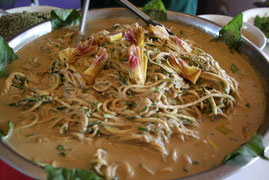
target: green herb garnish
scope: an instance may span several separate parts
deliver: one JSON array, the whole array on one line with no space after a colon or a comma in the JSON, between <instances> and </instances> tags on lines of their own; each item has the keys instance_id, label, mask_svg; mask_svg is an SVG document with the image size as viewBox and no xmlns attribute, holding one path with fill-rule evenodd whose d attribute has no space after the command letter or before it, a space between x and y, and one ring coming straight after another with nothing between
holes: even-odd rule
<instances>
[{"instance_id":1,"label":"green herb garnish","mask_svg":"<svg viewBox=\"0 0 269 180\"><path fill-rule=\"evenodd\" d=\"M265 35L268 39L269 37L269 17L264 17L266 16L262 17L259 17L261 16L257 15L254 20L254 25L260 29Z\"/></svg>"},{"instance_id":2,"label":"green herb garnish","mask_svg":"<svg viewBox=\"0 0 269 180\"><path fill-rule=\"evenodd\" d=\"M50 165L45 165L45 171L47 176L47 180L102 180L102 178L97 175L93 172L89 170L79 169L70 169L62 167L60 168L56 168Z\"/></svg>"},{"instance_id":3,"label":"green herb garnish","mask_svg":"<svg viewBox=\"0 0 269 180\"><path fill-rule=\"evenodd\" d=\"M148 106L146 106L139 112L143 112L147 110L148 108Z\"/></svg>"},{"instance_id":4,"label":"green herb garnish","mask_svg":"<svg viewBox=\"0 0 269 180\"><path fill-rule=\"evenodd\" d=\"M230 48L228 49L232 49L234 48L240 43L241 39L241 35L240 30L242 26L243 22L243 15L244 14L240 13L231 20L228 24L223 27L222 28L219 32L219 36L217 39L222 41Z\"/></svg>"},{"instance_id":5,"label":"green herb garnish","mask_svg":"<svg viewBox=\"0 0 269 180\"><path fill-rule=\"evenodd\" d=\"M239 72L239 68L234 64L232 64L230 68L233 74L234 73L238 73Z\"/></svg>"},{"instance_id":6,"label":"green herb garnish","mask_svg":"<svg viewBox=\"0 0 269 180\"><path fill-rule=\"evenodd\" d=\"M262 138L260 135L258 135L255 133L252 138L248 142L243 144L237 149L231 153L225 156L224 160L223 158L223 163L230 162L233 164L237 165L241 165L245 164L251 160L253 158L258 156L266 160L269 160L269 158L264 155L265 148L263 143Z\"/></svg>"},{"instance_id":7,"label":"green herb garnish","mask_svg":"<svg viewBox=\"0 0 269 180\"><path fill-rule=\"evenodd\" d=\"M148 15L153 19L159 21L166 21L167 19L167 15L165 7L162 1L160 0L153 0L151 1L145 5L142 9L142 11Z\"/></svg>"},{"instance_id":8,"label":"green herb garnish","mask_svg":"<svg viewBox=\"0 0 269 180\"><path fill-rule=\"evenodd\" d=\"M57 148L58 151L65 151L66 150L64 146L62 145L58 145Z\"/></svg>"},{"instance_id":9,"label":"green herb garnish","mask_svg":"<svg viewBox=\"0 0 269 180\"><path fill-rule=\"evenodd\" d=\"M7 71L3 69L7 66L6 65L11 63L19 57L14 53L13 49L8 45L8 44L2 37L0 34L0 77L7 77L8 75Z\"/></svg>"},{"instance_id":10,"label":"green herb garnish","mask_svg":"<svg viewBox=\"0 0 269 180\"><path fill-rule=\"evenodd\" d=\"M55 10L52 10L51 13L51 17L50 19L52 27L52 30L58 29L63 27L70 26L78 25L80 22L81 17L79 13L79 12L74 9L59 9Z\"/></svg>"},{"instance_id":11,"label":"green herb garnish","mask_svg":"<svg viewBox=\"0 0 269 180\"><path fill-rule=\"evenodd\" d=\"M138 130L141 131L147 132L149 130L147 128L141 127L137 127Z\"/></svg>"}]
</instances>

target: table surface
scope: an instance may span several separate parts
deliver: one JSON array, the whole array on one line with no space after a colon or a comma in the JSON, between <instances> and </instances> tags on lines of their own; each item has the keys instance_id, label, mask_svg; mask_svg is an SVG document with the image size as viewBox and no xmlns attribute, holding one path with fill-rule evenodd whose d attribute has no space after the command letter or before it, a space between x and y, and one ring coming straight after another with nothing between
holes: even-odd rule
<instances>
[{"instance_id":1,"label":"table surface","mask_svg":"<svg viewBox=\"0 0 269 180\"><path fill-rule=\"evenodd\" d=\"M268 180L269 174L269 161L266 161L262 159L259 159L250 165L240 170L234 174L228 177L223 179L224 180L236 180L240 179L249 180ZM15 179L26 180L33 180L10 167L0 160L0 180L11 180ZM265 48L263 50L266 54L268 57L268 61L269 59L269 44L267 44ZM266 155L269 156L269 147L266 152Z\"/></svg>"}]
</instances>

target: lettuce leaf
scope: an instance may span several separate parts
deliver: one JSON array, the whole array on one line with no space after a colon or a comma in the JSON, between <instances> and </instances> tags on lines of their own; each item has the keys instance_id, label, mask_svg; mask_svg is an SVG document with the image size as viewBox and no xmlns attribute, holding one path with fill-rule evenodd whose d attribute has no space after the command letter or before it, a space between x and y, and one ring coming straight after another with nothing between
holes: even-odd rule
<instances>
[{"instance_id":1,"label":"lettuce leaf","mask_svg":"<svg viewBox=\"0 0 269 180\"><path fill-rule=\"evenodd\" d=\"M257 14L254 20L254 25L260 29L265 35L268 39L269 37L269 17L264 17L266 16L262 17L261 17L258 15Z\"/></svg>"},{"instance_id":2,"label":"lettuce leaf","mask_svg":"<svg viewBox=\"0 0 269 180\"><path fill-rule=\"evenodd\" d=\"M5 41L1 35L0 36L0 77L7 77L8 75L7 71L3 69L7 66L6 65L11 63L19 57L14 53L13 49L9 46L7 42L5 42Z\"/></svg>"},{"instance_id":3,"label":"lettuce leaf","mask_svg":"<svg viewBox=\"0 0 269 180\"><path fill-rule=\"evenodd\" d=\"M262 138L260 135L258 135L255 133L251 139L246 143L242 144L239 148L225 156L224 160L223 158L223 163L227 163L227 162L231 163L235 165L243 165L250 161L253 158L258 156L266 160L269 160L269 158L265 156L264 152L265 150L265 149Z\"/></svg>"},{"instance_id":4,"label":"lettuce leaf","mask_svg":"<svg viewBox=\"0 0 269 180\"><path fill-rule=\"evenodd\" d=\"M80 16L79 12L74 9L56 9L51 11L51 17L50 19L52 27L52 30L58 29L63 27L76 25L80 23L81 15Z\"/></svg>"},{"instance_id":5,"label":"lettuce leaf","mask_svg":"<svg viewBox=\"0 0 269 180\"><path fill-rule=\"evenodd\" d=\"M50 165L45 165L45 171L47 176L47 180L102 180L102 178L97 175L93 172L89 170L77 169L70 169L62 167L60 168L56 168Z\"/></svg>"},{"instance_id":6,"label":"lettuce leaf","mask_svg":"<svg viewBox=\"0 0 269 180\"><path fill-rule=\"evenodd\" d=\"M167 13L164 5L161 0L153 0L151 1L145 5L142 9L143 12L150 16L153 20L160 21L166 21L167 19Z\"/></svg>"},{"instance_id":7,"label":"lettuce leaf","mask_svg":"<svg viewBox=\"0 0 269 180\"><path fill-rule=\"evenodd\" d=\"M9 137L11 133L12 133L14 128L14 124L10 121L8 123L9 128L7 133L5 136L2 130L0 128L0 139L1 139L4 138L2 139Z\"/></svg>"},{"instance_id":8,"label":"lettuce leaf","mask_svg":"<svg viewBox=\"0 0 269 180\"><path fill-rule=\"evenodd\" d=\"M240 13L231 20L227 25L223 26L221 30L219 32L219 37L216 39L223 41L227 46L228 44L229 49L237 48L235 47L240 43L241 39L241 35L240 30L242 26L243 22L243 15L244 14Z\"/></svg>"}]
</instances>

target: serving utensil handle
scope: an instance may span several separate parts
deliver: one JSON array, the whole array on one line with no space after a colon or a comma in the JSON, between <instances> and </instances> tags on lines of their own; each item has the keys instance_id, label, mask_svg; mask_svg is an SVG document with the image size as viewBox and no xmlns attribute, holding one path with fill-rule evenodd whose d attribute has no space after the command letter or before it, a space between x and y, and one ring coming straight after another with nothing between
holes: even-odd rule
<instances>
[{"instance_id":1,"label":"serving utensil handle","mask_svg":"<svg viewBox=\"0 0 269 180\"><path fill-rule=\"evenodd\" d=\"M90 2L90 0L84 0L82 12L82 15L79 28L77 35L76 46L78 46L80 42L83 38L85 34L85 30L87 15L88 10Z\"/></svg>"},{"instance_id":2,"label":"serving utensil handle","mask_svg":"<svg viewBox=\"0 0 269 180\"><path fill-rule=\"evenodd\" d=\"M174 33L170 31L170 29L166 27L162 24L154 20L147 15L131 3L127 0L114 0L129 10L141 19L148 25L151 24L155 26L158 25L164 26L170 35L174 35Z\"/></svg>"},{"instance_id":3,"label":"serving utensil handle","mask_svg":"<svg viewBox=\"0 0 269 180\"><path fill-rule=\"evenodd\" d=\"M147 15L131 3L127 0L114 0L116 1L120 4L125 7L140 18L141 19L147 24L152 24L149 22L153 20Z\"/></svg>"}]
</instances>

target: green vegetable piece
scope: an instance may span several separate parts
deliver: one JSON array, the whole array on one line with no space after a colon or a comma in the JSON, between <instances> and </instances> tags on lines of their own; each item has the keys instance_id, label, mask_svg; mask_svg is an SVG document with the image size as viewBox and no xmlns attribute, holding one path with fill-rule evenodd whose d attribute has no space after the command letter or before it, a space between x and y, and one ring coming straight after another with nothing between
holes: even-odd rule
<instances>
[{"instance_id":1,"label":"green vegetable piece","mask_svg":"<svg viewBox=\"0 0 269 180\"><path fill-rule=\"evenodd\" d=\"M143 112L147 110L148 108L148 106L146 106L139 112Z\"/></svg>"},{"instance_id":2,"label":"green vegetable piece","mask_svg":"<svg viewBox=\"0 0 269 180\"><path fill-rule=\"evenodd\" d=\"M260 29L265 35L268 39L269 37L269 17L264 17L266 16L262 17L259 17L261 16L257 15L254 20L254 25Z\"/></svg>"},{"instance_id":3,"label":"green vegetable piece","mask_svg":"<svg viewBox=\"0 0 269 180\"><path fill-rule=\"evenodd\" d=\"M230 68L233 74L234 73L238 73L239 72L239 68L234 64L232 64Z\"/></svg>"},{"instance_id":4,"label":"green vegetable piece","mask_svg":"<svg viewBox=\"0 0 269 180\"><path fill-rule=\"evenodd\" d=\"M222 41L227 45L228 45L229 49L237 48L235 47L240 43L241 39L241 35L240 30L242 26L243 20L243 14L241 13L236 16L226 25L219 31L219 36L220 37L216 38Z\"/></svg>"},{"instance_id":5,"label":"green vegetable piece","mask_svg":"<svg viewBox=\"0 0 269 180\"><path fill-rule=\"evenodd\" d=\"M64 146L62 145L58 145L57 148L58 151L65 151L66 150Z\"/></svg>"},{"instance_id":6,"label":"green vegetable piece","mask_svg":"<svg viewBox=\"0 0 269 180\"><path fill-rule=\"evenodd\" d=\"M269 158L264 155L264 152L265 148L262 139L263 138L259 135L258 135L255 133L252 138L248 142L243 144L237 149L233 152L225 156L224 160L223 158L223 163L227 163L227 162L231 163L235 165L243 165L245 164L253 158L259 156L264 159L267 160L269 160Z\"/></svg>"},{"instance_id":7,"label":"green vegetable piece","mask_svg":"<svg viewBox=\"0 0 269 180\"><path fill-rule=\"evenodd\" d=\"M0 78L7 78L9 75L8 71L6 70L1 70L0 73Z\"/></svg>"},{"instance_id":8,"label":"green vegetable piece","mask_svg":"<svg viewBox=\"0 0 269 180\"><path fill-rule=\"evenodd\" d=\"M3 138L4 139L9 137L13 131L14 127L14 125L10 120L8 123L9 128L7 133L5 136L2 130L0 128L0 139Z\"/></svg>"},{"instance_id":9,"label":"green vegetable piece","mask_svg":"<svg viewBox=\"0 0 269 180\"><path fill-rule=\"evenodd\" d=\"M140 131L144 131L147 132L149 130L146 128L142 127L138 127L136 128Z\"/></svg>"},{"instance_id":10,"label":"green vegetable piece","mask_svg":"<svg viewBox=\"0 0 269 180\"><path fill-rule=\"evenodd\" d=\"M102 178L98 176L93 172L89 170L79 169L70 169L62 167L60 168L56 168L50 165L45 165L45 171L47 176L47 180L102 180Z\"/></svg>"},{"instance_id":11,"label":"green vegetable piece","mask_svg":"<svg viewBox=\"0 0 269 180\"><path fill-rule=\"evenodd\" d=\"M231 126L230 126L227 124L220 124L222 125L218 125L215 129L225 135L226 135L233 131Z\"/></svg>"},{"instance_id":12,"label":"green vegetable piece","mask_svg":"<svg viewBox=\"0 0 269 180\"><path fill-rule=\"evenodd\" d=\"M3 69L7 66L6 65L11 63L19 57L14 53L13 49L9 46L7 42L6 43L0 34L0 77L7 77L8 75L7 71Z\"/></svg>"},{"instance_id":13,"label":"green vegetable piece","mask_svg":"<svg viewBox=\"0 0 269 180\"><path fill-rule=\"evenodd\" d=\"M53 10L51 11L51 15L50 22L51 20L52 30L53 30L68 26L72 26L76 25L80 23L81 16L80 16L79 12L74 9L56 9L58 10Z\"/></svg>"},{"instance_id":14,"label":"green vegetable piece","mask_svg":"<svg viewBox=\"0 0 269 180\"><path fill-rule=\"evenodd\" d=\"M167 15L165 7L161 0L153 0L151 1L145 5L142 9L143 12L150 16L153 20L160 21L166 21L167 19Z\"/></svg>"}]
</instances>

